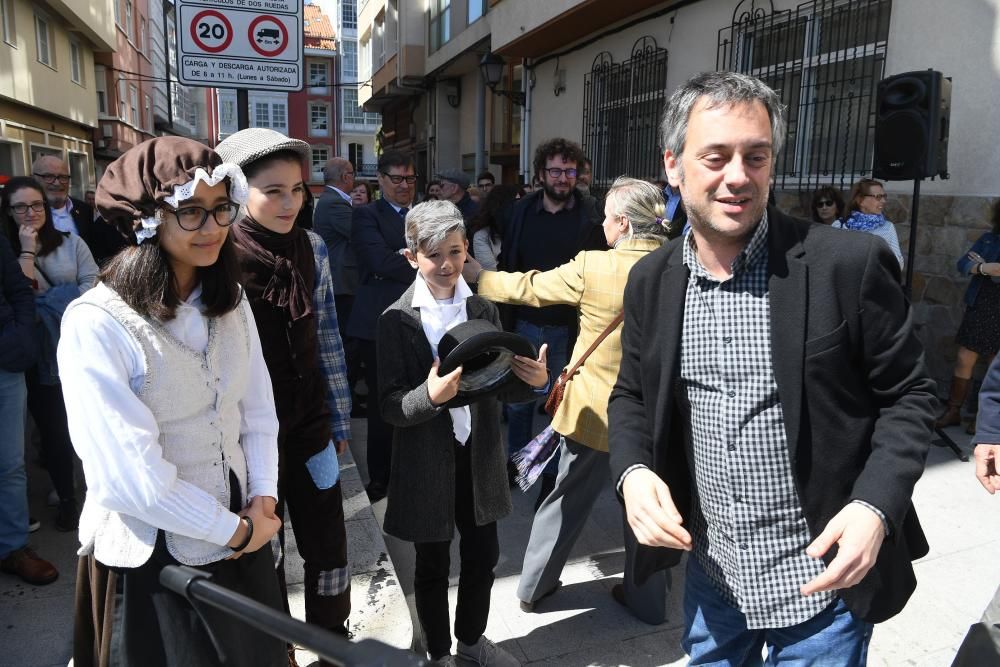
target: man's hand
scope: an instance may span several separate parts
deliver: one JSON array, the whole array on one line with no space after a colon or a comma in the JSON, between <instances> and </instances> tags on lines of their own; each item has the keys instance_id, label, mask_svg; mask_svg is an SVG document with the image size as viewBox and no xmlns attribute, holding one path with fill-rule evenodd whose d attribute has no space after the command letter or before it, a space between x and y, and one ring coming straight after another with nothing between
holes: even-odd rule
<instances>
[{"instance_id":1,"label":"man's hand","mask_svg":"<svg viewBox=\"0 0 1000 667\"><path fill-rule=\"evenodd\" d=\"M511 367L515 375L525 383L535 388L542 388L549 382L547 366L547 344L542 344L537 360L518 355L514 355Z\"/></svg>"},{"instance_id":2,"label":"man's hand","mask_svg":"<svg viewBox=\"0 0 1000 667\"><path fill-rule=\"evenodd\" d=\"M974 455L976 467L975 471L976 477L987 491L992 495L1000 490L1000 444L977 444L974 451Z\"/></svg>"},{"instance_id":3,"label":"man's hand","mask_svg":"<svg viewBox=\"0 0 1000 667\"><path fill-rule=\"evenodd\" d=\"M438 375L438 369L440 365L440 360L435 358L427 378L427 388L429 397L432 404L436 406L442 405L456 396L458 391L462 371L462 367L460 366L450 373L442 377Z\"/></svg>"},{"instance_id":4,"label":"man's hand","mask_svg":"<svg viewBox=\"0 0 1000 667\"><path fill-rule=\"evenodd\" d=\"M463 278L470 283L477 283L479 275L482 272L483 268L480 262L470 255L467 255L466 263L464 265L462 271Z\"/></svg>"},{"instance_id":5,"label":"man's hand","mask_svg":"<svg viewBox=\"0 0 1000 667\"><path fill-rule=\"evenodd\" d=\"M335 442L335 448L338 455L342 455L347 449L349 445L349 440L343 439L345 440L339 440Z\"/></svg>"},{"instance_id":6,"label":"man's hand","mask_svg":"<svg viewBox=\"0 0 1000 667\"><path fill-rule=\"evenodd\" d=\"M881 518L872 510L859 503L851 502L830 520L823 532L809 546L805 552L812 558L821 558L835 544L839 545L837 555L822 573L801 587L801 593L808 596L816 592L849 588L860 582L874 564L885 535L885 529Z\"/></svg>"},{"instance_id":7,"label":"man's hand","mask_svg":"<svg viewBox=\"0 0 1000 667\"><path fill-rule=\"evenodd\" d=\"M668 486L651 470L644 468L637 468L626 475L622 487L622 494L625 501L627 519L639 543L645 545L681 549L690 551L692 547L691 535L682 527L683 520L672 500Z\"/></svg>"}]
</instances>

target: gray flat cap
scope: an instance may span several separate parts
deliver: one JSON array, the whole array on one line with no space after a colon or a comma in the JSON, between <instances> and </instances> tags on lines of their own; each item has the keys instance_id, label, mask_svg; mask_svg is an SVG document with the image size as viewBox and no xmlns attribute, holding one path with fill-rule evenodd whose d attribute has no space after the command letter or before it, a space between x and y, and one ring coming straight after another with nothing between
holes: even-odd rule
<instances>
[{"instance_id":1,"label":"gray flat cap","mask_svg":"<svg viewBox=\"0 0 1000 667\"><path fill-rule=\"evenodd\" d=\"M436 173L435 177L440 180L446 180L456 184L464 190L468 188L470 184L470 179L464 172L458 169L446 169Z\"/></svg>"},{"instance_id":2,"label":"gray flat cap","mask_svg":"<svg viewBox=\"0 0 1000 667\"><path fill-rule=\"evenodd\" d=\"M237 132L219 143L214 149L225 162L233 162L243 167L257 160L277 152L288 150L298 153L303 161L309 163L311 150L308 144L298 139L294 139L268 128L248 128Z\"/></svg>"}]
</instances>

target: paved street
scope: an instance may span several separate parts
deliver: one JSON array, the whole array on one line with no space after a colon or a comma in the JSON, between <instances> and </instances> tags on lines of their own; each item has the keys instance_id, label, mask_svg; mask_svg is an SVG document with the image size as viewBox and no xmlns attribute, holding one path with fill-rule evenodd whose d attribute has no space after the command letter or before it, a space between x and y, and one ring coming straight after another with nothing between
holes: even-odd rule
<instances>
[{"instance_id":1,"label":"paved street","mask_svg":"<svg viewBox=\"0 0 1000 667\"><path fill-rule=\"evenodd\" d=\"M679 644L680 625L679 596L672 596L669 622L656 628L637 621L611 599L610 589L620 578L624 560L620 545L620 511L610 491L601 498L562 578L563 588L531 614L520 612L515 594L535 493L515 495L515 512L501 523L501 559L493 592L493 609L487 634L527 664L564 665L657 665L685 663ZM933 448L925 475L917 486L915 501L931 545L931 553L917 564L918 590L902 614L876 628L870 652L870 665L948 665L969 624L976 621L1000 582L1000 533L997 520L999 498L989 497L972 477L972 463L961 463L945 448ZM55 561L62 575L54 585L38 588L23 585L10 576L0 574L0 666L65 666L70 656L75 537L52 529L50 511L43 505L49 484L41 470L33 468L31 476L32 514L43 518L43 528L32 537L39 552ZM395 570L410 572L409 546L390 540L388 550L375 524L382 508L368 506L353 459L344 462L345 506L354 574L352 627L357 638L375 637L402 648L411 644L409 615ZM292 613L302 616L301 587L292 586ZM363 442L363 421L355 420L357 442ZM960 444L969 439L958 429L951 429ZM310 655L300 651L299 664L310 664ZM293 566L290 581L301 581Z\"/></svg>"}]
</instances>

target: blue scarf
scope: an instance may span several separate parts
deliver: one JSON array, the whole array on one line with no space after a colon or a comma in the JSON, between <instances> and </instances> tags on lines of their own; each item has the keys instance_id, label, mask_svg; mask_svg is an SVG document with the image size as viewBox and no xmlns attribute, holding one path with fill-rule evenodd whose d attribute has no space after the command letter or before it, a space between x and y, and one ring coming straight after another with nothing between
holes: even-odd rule
<instances>
[{"instance_id":1,"label":"blue scarf","mask_svg":"<svg viewBox=\"0 0 1000 667\"><path fill-rule=\"evenodd\" d=\"M842 226L847 229L869 232L882 226L888 222L884 216L880 214L868 214L857 211L853 211L847 219L842 221Z\"/></svg>"}]
</instances>

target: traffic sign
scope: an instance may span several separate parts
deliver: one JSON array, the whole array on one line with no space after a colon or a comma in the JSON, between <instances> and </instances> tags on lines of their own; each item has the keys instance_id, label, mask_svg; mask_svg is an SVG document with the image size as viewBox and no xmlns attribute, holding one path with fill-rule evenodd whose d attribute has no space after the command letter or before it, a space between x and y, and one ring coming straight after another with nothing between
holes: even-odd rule
<instances>
[{"instance_id":1,"label":"traffic sign","mask_svg":"<svg viewBox=\"0 0 1000 667\"><path fill-rule=\"evenodd\" d=\"M178 39L178 81L185 85L209 87L296 91L303 88L303 0L178 0L175 14Z\"/></svg>"}]
</instances>

